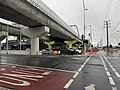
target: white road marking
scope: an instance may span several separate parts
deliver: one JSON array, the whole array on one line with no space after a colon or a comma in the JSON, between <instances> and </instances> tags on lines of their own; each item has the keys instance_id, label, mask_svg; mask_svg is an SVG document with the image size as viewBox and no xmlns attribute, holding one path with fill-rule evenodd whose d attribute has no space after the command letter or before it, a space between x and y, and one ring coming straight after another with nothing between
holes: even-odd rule
<instances>
[{"instance_id":1,"label":"white road marking","mask_svg":"<svg viewBox=\"0 0 120 90\"><path fill-rule=\"evenodd\" d=\"M11 68L16 68L16 66L12 66Z\"/></svg>"},{"instance_id":2,"label":"white road marking","mask_svg":"<svg viewBox=\"0 0 120 90\"><path fill-rule=\"evenodd\" d=\"M66 89L70 88L69 87L77 76L78 76L81 71L87 63L88 61L92 56L93 55L89 56L89 59L88 57L82 66L81 64L81 67L77 70L72 78L73 79L69 79L71 80L63 87Z\"/></svg>"},{"instance_id":3,"label":"white road marking","mask_svg":"<svg viewBox=\"0 0 120 90\"><path fill-rule=\"evenodd\" d=\"M25 73L34 74L41 74L36 72L24 70L16 69L16 71Z\"/></svg>"},{"instance_id":4,"label":"white road marking","mask_svg":"<svg viewBox=\"0 0 120 90\"><path fill-rule=\"evenodd\" d=\"M106 72L108 69L106 66L105 68Z\"/></svg>"},{"instance_id":5,"label":"white road marking","mask_svg":"<svg viewBox=\"0 0 120 90\"><path fill-rule=\"evenodd\" d=\"M112 68L113 71L116 72L115 68Z\"/></svg>"},{"instance_id":6,"label":"white road marking","mask_svg":"<svg viewBox=\"0 0 120 90\"><path fill-rule=\"evenodd\" d=\"M115 85L115 83L113 79L111 78L113 77L108 77L109 80L111 85Z\"/></svg>"},{"instance_id":7,"label":"white road marking","mask_svg":"<svg viewBox=\"0 0 120 90\"><path fill-rule=\"evenodd\" d=\"M31 84L28 82L23 80L17 79L10 77L4 76L0 76L0 79L4 79L5 80L0 80L0 82L12 85L17 86L29 86ZM11 82L9 82L13 80L17 82ZM9 81L4 81L7 79L9 79ZM20 83L16 83L18 82L22 82Z\"/></svg>"},{"instance_id":8,"label":"white road marking","mask_svg":"<svg viewBox=\"0 0 120 90\"><path fill-rule=\"evenodd\" d=\"M74 78L76 78L78 76L79 72L76 72L73 77Z\"/></svg>"},{"instance_id":9,"label":"white road marking","mask_svg":"<svg viewBox=\"0 0 120 90\"><path fill-rule=\"evenodd\" d=\"M81 68L82 68L86 65L82 65Z\"/></svg>"},{"instance_id":10,"label":"white road marking","mask_svg":"<svg viewBox=\"0 0 120 90\"><path fill-rule=\"evenodd\" d=\"M19 74L24 74L27 75L25 74L34 75L34 74L25 73L16 71L15 71L11 71L11 72Z\"/></svg>"},{"instance_id":11,"label":"white road marking","mask_svg":"<svg viewBox=\"0 0 120 90\"><path fill-rule=\"evenodd\" d=\"M119 77L120 79L120 74L117 72L114 73L118 76L116 77Z\"/></svg>"},{"instance_id":12,"label":"white road marking","mask_svg":"<svg viewBox=\"0 0 120 90\"><path fill-rule=\"evenodd\" d=\"M82 68L80 68L79 67L78 72L81 72Z\"/></svg>"},{"instance_id":13,"label":"white road marking","mask_svg":"<svg viewBox=\"0 0 120 90\"><path fill-rule=\"evenodd\" d=\"M63 87L66 89L68 89L71 84L74 80L75 79L70 79L68 83Z\"/></svg>"},{"instance_id":14,"label":"white road marking","mask_svg":"<svg viewBox=\"0 0 120 90\"><path fill-rule=\"evenodd\" d=\"M48 75L53 71L50 71L42 73L42 75Z\"/></svg>"},{"instance_id":15,"label":"white road marking","mask_svg":"<svg viewBox=\"0 0 120 90\"><path fill-rule=\"evenodd\" d=\"M112 87L112 90L117 90L117 87Z\"/></svg>"},{"instance_id":16,"label":"white road marking","mask_svg":"<svg viewBox=\"0 0 120 90\"><path fill-rule=\"evenodd\" d=\"M112 76L111 75L109 71L106 71L106 73L108 76Z\"/></svg>"},{"instance_id":17,"label":"white road marking","mask_svg":"<svg viewBox=\"0 0 120 90\"><path fill-rule=\"evenodd\" d=\"M78 59L79 60L81 58L70 58L73 59Z\"/></svg>"},{"instance_id":18,"label":"white road marking","mask_svg":"<svg viewBox=\"0 0 120 90\"><path fill-rule=\"evenodd\" d=\"M21 65L8 63L0 63L3 64L13 65L20 66L28 67L31 68L29 67L34 68L44 69L47 70L45 69L51 70L53 70L56 71L54 70L59 71L66 72L75 73L77 71L72 71L59 69L48 68L40 67L33 66Z\"/></svg>"},{"instance_id":19,"label":"white road marking","mask_svg":"<svg viewBox=\"0 0 120 90\"><path fill-rule=\"evenodd\" d=\"M120 75L112 65L107 59L105 56L103 56L110 66L118 78L120 78Z\"/></svg>"},{"instance_id":20,"label":"white road marking","mask_svg":"<svg viewBox=\"0 0 120 90\"><path fill-rule=\"evenodd\" d=\"M108 77L110 84L115 86L115 83L112 77L111 76L110 72L108 70L104 60L103 59L102 55L99 54L102 60L102 62L104 65L104 67L106 71L106 73ZM113 90L117 90L116 87L112 87ZM109 65L110 65L110 64L109 63Z\"/></svg>"},{"instance_id":21,"label":"white road marking","mask_svg":"<svg viewBox=\"0 0 120 90\"><path fill-rule=\"evenodd\" d=\"M95 85L94 84L90 84L90 86L84 87L86 90L96 90L95 87Z\"/></svg>"},{"instance_id":22,"label":"white road marking","mask_svg":"<svg viewBox=\"0 0 120 90\"><path fill-rule=\"evenodd\" d=\"M1 68L0 71L2 71L7 70L5 68Z\"/></svg>"}]
</instances>

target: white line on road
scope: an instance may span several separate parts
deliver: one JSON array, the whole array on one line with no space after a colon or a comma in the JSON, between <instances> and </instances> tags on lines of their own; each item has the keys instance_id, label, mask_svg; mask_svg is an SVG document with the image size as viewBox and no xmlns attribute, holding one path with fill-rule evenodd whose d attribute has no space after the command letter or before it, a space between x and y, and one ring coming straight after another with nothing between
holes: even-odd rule
<instances>
[{"instance_id":1,"label":"white line on road","mask_svg":"<svg viewBox=\"0 0 120 90\"><path fill-rule=\"evenodd\" d=\"M105 68L106 72L108 69L106 66Z\"/></svg>"},{"instance_id":2,"label":"white line on road","mask_svg":"<svg viewBox=\"0 0 120 90\"><path fill-rule=\"evenodd\" d=\"M120 79L120 74L117 72L114 73L118 76L116 77L119 77Z\"/></svg>"},{"instance_id":3,"label":"white line on road","mask_svg":"<svg viewBox=\"0 0 120 90\"><path fill-rule=\"evenodd\" d=\"M63 87L66 89L68 89L71 84L74 80L75 79L70 79L68 83Z\"/></svg>"},{"instance_id":4,"label":"white line on road","mask_svg":"<svg viewBox=\"0 0 120 90\"><path fill-rule=\"evenodd\" d=\"M120 78L120 75L117 71L107 59L105 56L103 56L110 66L118 78Z\"/></svg>"},{"instance_id":5,"label":"white line on road","mask_svg":"<svg viewBox=\"0 0 120 90\"><path fill-rule=\"evenodd\" d=\"M111 76L110 72L108 71L106 71L107 76Z\"/></svg>"},{"instance_id":6,"label":"white line on road","mask_svg":"<svg viewBox=\"0 0 120 90\"><path fill-rule=\"evenodd\" d=\"M79 72L76 72L73 77L74 78L76 78L78 76Z\"/></svg>"},{"instance_id":7,"label":"white line on road","mask_svg":"<svg viewBox=\"0 0 120 90\"><path fill-rule=\"evenodd\" d=\"M87 63L91 57L93 55L89 56L89 58L87 58L87 60L83 63L85 64L81 65L81 67L77 70L80 74L81 71Z\"/></svg>"},{"instance_id":8,"label":"white line on road","mask_svg":"<svg viewBox=\"0 0 120 90\"><path fill-rule=\"evenodd\" d=\"M109 80L111 85L115 85L115 83L113 79L111 78L113 77L108 77Z\"/></svg>"},{"instance_id":9,"label":"white line on road","mask_svg":"<svg viewBox=\"0 0 120 90\"><path fill-rule=\"evenodd\" d=\"M82 68L86 65L82 65L81 68Z\"/></svg>"},{"instance_id":10,"label":"white line on road","mask_svg":"<svg viewBox=\"0 0 120 90\"><path fill-rule=\"evenodd\" d=\"M112 87L112 90L117 90L117 87Z\"/></svg>"},{"instance_id":11,"label":"white line on road","mask_svg":"<svg viewBox=\"0 0 120 90\"><path fill-rule=\"evenodd\" d=\"M46 69L56 71L66 72L75 73L77 71L72 71L59 69L49 68L39 67L33 66L21 65L8 63L0 63L3 64L11 65L24 66L30 68L35 68Z\"/></svg>"},{"instance_id":12,"label":"white line on road","mask_svg":"<svg viewBox=\"0 0 120 90\"><path fill-rule=\"evenodd\" d=\"M72 78L73 79L70 79L68 83L63 87L66 89L68 89L70 85L71 85L74 80L79 74L87 63L92 56L93 55L89 56L89 59L88 57L82 66L81 64L81 67L77 70Z\"/></svg>"},{"instance_id":13,"label":"white line on road","mask_svg":"<svg viewBox=\"0 0 120 90\"><path fill-rule=\"evenodd\" d=\"M113 71L116 72L115 68L112 68Z\"/></svg>"},{"instance_id":14,"label":"white line on road","mask_svg":"<svg viewBox=\"0 0 120 90\"><path fill-rule=\"evenodd\" d=\"M80 68L76 71L81 72L82 68Z\"/></svg>"},{"instance_id":15,"label":"white line on road","mask_svg":"<svg viewBox=\"0 0 120 90\"><path fill-rule=\"evenodd\" d=\"M115 83L110 73L111 72L109 72L104 60L103 59L102 55L99 54L101 58L103 64L107 75L110 83L111 85L115 86ZM112 87L112 90L117 90L117 87ZM105 57L105 59L106 59L106 58ZM110 64L109 63L109 65L110 65Z\"/></svg>"}]
</instances>

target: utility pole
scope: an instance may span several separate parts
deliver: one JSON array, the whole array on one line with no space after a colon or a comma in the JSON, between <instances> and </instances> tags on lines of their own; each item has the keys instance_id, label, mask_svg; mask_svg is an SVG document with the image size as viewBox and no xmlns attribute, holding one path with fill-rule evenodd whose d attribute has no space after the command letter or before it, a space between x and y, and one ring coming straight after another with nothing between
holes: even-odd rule
<instances>
[{"instance_id":1,"label":"utility pole","mask_svg":"<svg viewBox=\"0 0 120 90\"><path fill-rule=\"evenodd\" d=\"M109 24L110 21L111 20L107 21L105 21L105 25L104 23L106 29L107 35L107 50L108 52L109 44L109 35L107 34L109 34L110 22Z\"/></svg>"},{"instance_id":2,"label":"utility pole","mask_svg":"<svg viewBox=\"0 0 120 90\"><path fill-rule=\"evenodd\" d=\"M108 31L108 21L106 21L106 25L107 35L107 49L109 46L109 42Z\"/></svg>"}]
</instances>

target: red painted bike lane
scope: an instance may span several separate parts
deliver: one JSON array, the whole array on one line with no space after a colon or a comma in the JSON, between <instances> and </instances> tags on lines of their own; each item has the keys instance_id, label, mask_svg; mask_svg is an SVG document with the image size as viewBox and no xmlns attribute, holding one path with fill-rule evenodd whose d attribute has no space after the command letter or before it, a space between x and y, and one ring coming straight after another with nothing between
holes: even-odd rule
<instances>
[{"instance_id":1,"label":"red painted bike lane","mask_svg":"<svg viewBox=\"0 0 120 90\"><path fill-rule=\"evenodd\" d=\"M0 86L7 87L7 88L11 88L19 90L63 90L64 85L71 79L74 74L73 72L70 72L55 70L42 68L36 67L25 66L12 64L0 64Z\"/></svg>"}]
</instances>

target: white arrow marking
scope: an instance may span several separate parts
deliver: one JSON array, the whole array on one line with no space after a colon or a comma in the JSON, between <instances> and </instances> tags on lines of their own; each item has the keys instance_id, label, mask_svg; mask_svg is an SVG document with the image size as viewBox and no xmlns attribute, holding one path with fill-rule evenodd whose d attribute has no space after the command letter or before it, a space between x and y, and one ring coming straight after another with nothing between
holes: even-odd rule
<instances>
[{"instance_id":1,"label":"white arrow marking","mask_svg":"<svg viewBox=\"0 0 120 90\"><path fill-rule=\"evenodd\" d=\"M94 84L90 84L90 86L84 87L86 90L96 90L95 87L95 85Z\"/></svg>"}]
</instances>

